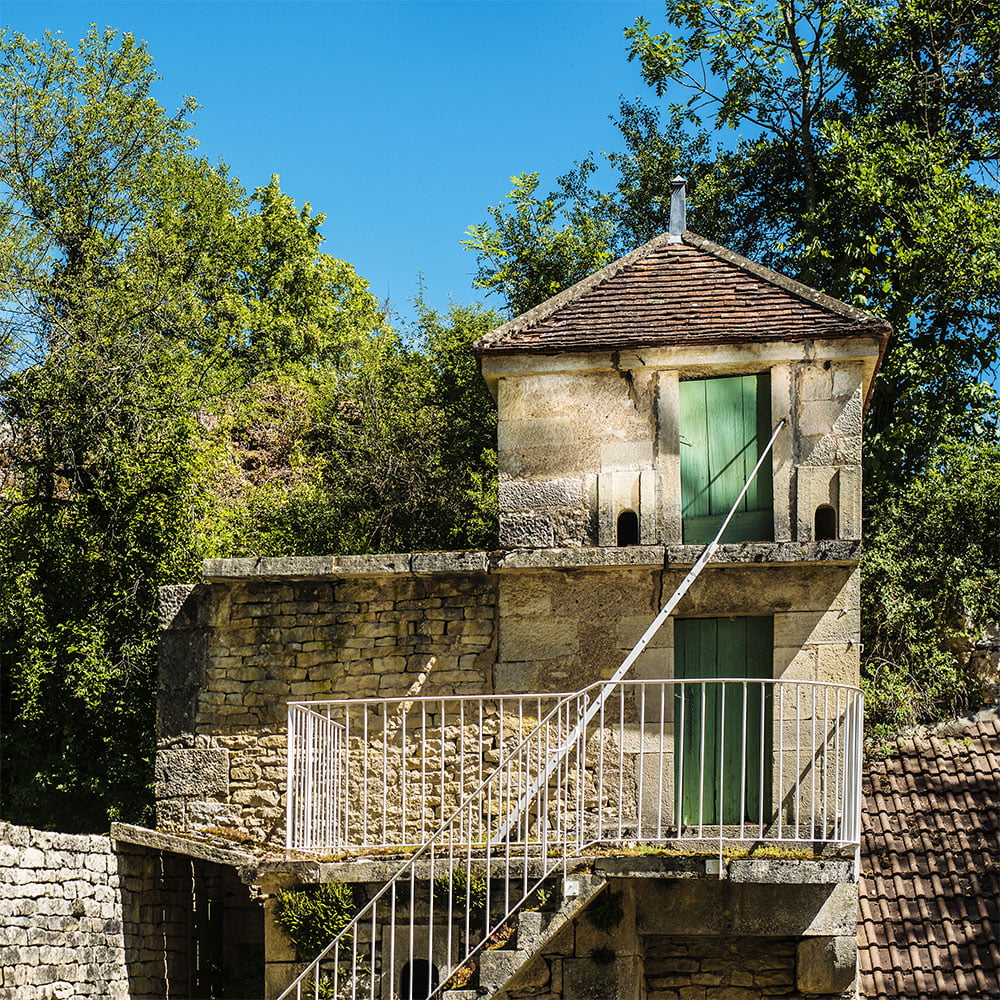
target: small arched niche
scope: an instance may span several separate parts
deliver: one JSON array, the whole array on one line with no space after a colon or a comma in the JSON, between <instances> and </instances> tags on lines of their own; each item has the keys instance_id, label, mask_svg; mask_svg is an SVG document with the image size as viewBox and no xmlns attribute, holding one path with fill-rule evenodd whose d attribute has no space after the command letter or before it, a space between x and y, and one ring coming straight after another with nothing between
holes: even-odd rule
<instances>
[{"instance_id":1,"label":"small arched niche","mask_svg":"<svg viewBox=\"0 0 1000 1000\"><path fill-rule=\"evenodd\" d=\"M618 515L616 527L616 541L618 546L631 546L639 544L639 519L635 511L625 510Z\"/></svg>"},{"instance_id":2,"label":"small arched niche","mask_svg":"<svg viewBox=\"0 0 1000 1000\"><path fill-rule=\"evenodd\" d=\"M815 511L813 536L815 541L828 540L835 540L838 536L837 513L835 508L829 504L821 504Z\"/></svg>"},{"instance_id":3,"label":"small arched niche","mask_svg":"<svg viewBox=\"0 0 1000 1000\"><path fill-rule=\"evenodd\" d=\"M400 1000L425 1000L439 987L439 972L437 966L425 959L416 958L403 965L400 975Z\"/></svg>"}]
</instances>

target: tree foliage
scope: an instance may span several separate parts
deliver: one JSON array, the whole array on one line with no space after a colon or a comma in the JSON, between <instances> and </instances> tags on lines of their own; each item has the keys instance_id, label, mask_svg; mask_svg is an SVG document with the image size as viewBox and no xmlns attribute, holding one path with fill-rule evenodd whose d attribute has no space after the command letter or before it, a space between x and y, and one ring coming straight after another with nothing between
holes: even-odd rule
<instances>
[{"instance_id":1,"label":"tree foliage","mask_svg":"<svg viewBox=\"0 0 1000 1000\"><path fill-rule=\"evenodd\" d=\"M169 115L150 94L155 75L148 51L128 34L92 30L75 49L51 35L39 42L4 33L0 87L0 420L0 679L2 814L13 821L99 831L110 818L148 819L152 773L156 595L160 584L194 579L202 557L250 552L363 551L413 545L479 544L491 537L492 410L477 383L468 341L493 322L486 313L456 307L444 318L424 306L418 335L405 341L388 327L382 310L352 266L323 252L322 217L284 194L276 177L249 196L224 168L199 157L190 130L193 100Z\"/></svg>"},{"instance_id":2,"label":"tree foliage","mask_svg":"<svg viewBox=\"0 0 1000 1000\"><path fill-rule=\"evenodd\" d=\"M905 532L894 532L892 520L909 497L945 487L939 469L966 467L941 457L958 444L991 455L1000 411L988 375L1000 371L1000 195L996 186L1000 152L1000 16L987 0L888 0L878 3L819 0L667 0L662 28L641 17L625 31L628 53L657 95L670 101L664 111L626 101L617 120L625 151L585 159L560 179L548 202L573 211L555 214L547 223L569 243L575 218L601 221L610 253L619 255L667 228L669 176L687 173L692 193L688 216L692 229L806 283L889 319L895 330L878 376L866 427L866 515L876 552L866 564L866 668L886 691L905 689L922 714L944 711L970 697L965 680L954 675L943 688L930 683L935 669L921 670L896 647L886 653L885 562L907 567L916 556ZM545 271L537 250L509 220L516 204L491 210L494 223L478 242L500 242L504 268L515 272L521 259L531 260L531 274ZM566 273L561 282L522 286L511 310L533 305L578 276ZM985 506L969 526L981 547L1000 520L1000 508ZM493 261L481 259L480 285L502 291ZM600 191L593 182L602 161L616 176L611 190ZM900 720L872 688L876 710ZM985 620L973 614L966 627L981 628ZM925 642L940 645L941 628ZM941 607L954 604L942 589ZM706 127L722 140L712 146ZM930 624L914 609L912 621Z\"/></svg>"},{"instance_id":3,"label":"tree foliage","mask_svg":"<svg viewBox=\"0 0 1000 1000\"><path fill-rule=\"evenodd\" d=\"M406 339L389 330L369 339L337 368L325 367L260 385L245 409L229 414L230 471L222 474L223 483L235 484L237 496L230 500L227 550L238 554L349 553L459 548L493 548L496 544L496 418L493 403L479 373L470 345L499 323L497 315L476 307L454 305L443 315L418 299L415 328Z\"/></svg>"},{"instance_id":4,"label":"tree foliage","mask_svg":"<svg viewBox=\"0 0 1000 1000\"><path fill-rule=\"evenodd\" d=\"M865 583L862 609L865 626L866 711L873 723L869 736L879 741L904 726L963 711L983 702L982 678L969 674L954 653L975 637L982 623L1000 621L1000 444L949 443L940 448L925 471L892 497L866 543L863 565Z\"/></svg>"}]
</instances>

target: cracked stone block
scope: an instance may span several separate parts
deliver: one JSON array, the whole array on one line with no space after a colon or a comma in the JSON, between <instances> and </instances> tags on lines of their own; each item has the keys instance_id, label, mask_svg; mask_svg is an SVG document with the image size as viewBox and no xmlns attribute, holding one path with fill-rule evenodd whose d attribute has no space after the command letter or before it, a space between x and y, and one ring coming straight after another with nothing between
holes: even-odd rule
<instances>
[{"instance_id":1,"label":"cracked stone block","mask_svg":"<svg viewBox=\"0 0 1000 1000\"><path fill-rule=\"evenodd\" d=\"M229 750L222 748L197 748L193 749L167 750L159 751L156 758L156 799L166 799L184 796L198 796L229 793Z\"/></svg>"}]
</instances>

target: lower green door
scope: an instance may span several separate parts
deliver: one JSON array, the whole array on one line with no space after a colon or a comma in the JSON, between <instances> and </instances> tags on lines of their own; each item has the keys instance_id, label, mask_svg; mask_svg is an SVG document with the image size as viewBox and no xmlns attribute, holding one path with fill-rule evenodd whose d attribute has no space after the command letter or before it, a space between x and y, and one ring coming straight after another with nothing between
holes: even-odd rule
<instances>
[{"instance_id":1,"label":"lower green door","mask_svg":"<svg viewBox=\"0 0 1000 1000\"><path fill-rule=\"evenodd\" d=\"M770 808L771 707L772 697L771 685L751 682L772 677L773 629L771 617L679 619L675 621L675 676L677 680L711 681L722 678L732 682L676 684L674 713L676 813L682 825L711 824L765 821Z\"/></svg>"}]
</instances>

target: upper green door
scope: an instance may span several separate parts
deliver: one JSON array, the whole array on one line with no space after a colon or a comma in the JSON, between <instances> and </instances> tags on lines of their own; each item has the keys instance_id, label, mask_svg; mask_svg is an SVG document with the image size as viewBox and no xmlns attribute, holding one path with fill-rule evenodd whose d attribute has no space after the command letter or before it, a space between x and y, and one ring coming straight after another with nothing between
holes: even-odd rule
<instances>
[{"instance_id":1,"label":"upper green door","mask_svg":"<svg viewBox=\"0 0 1000 1000\"><path fill-rule=\"evenodd\" d=\"M679 680L737 679L730 683L676 684L674 718L677 806L677 816L686 825L727 823L766 821L770 799L771 707L773 701L771 685L752 682L772 677L773 651L773 626L771 617L675 619L675 677Z\"/></svg>"},{"instance_id":2,"label":"upper green door","mask_svg":"<svg viewBox=\"0 0 1000 1000\"><path fill-rule=\"evenodd\" d=\"M684 543L704 543L712 540L754 467L770 436L770 374L692 380L680 383L680 427L683 539ZM730 523L722 540L727 542L773 539L773 487L770 461L765 461Z\"/></svg>"}]
</instances>

